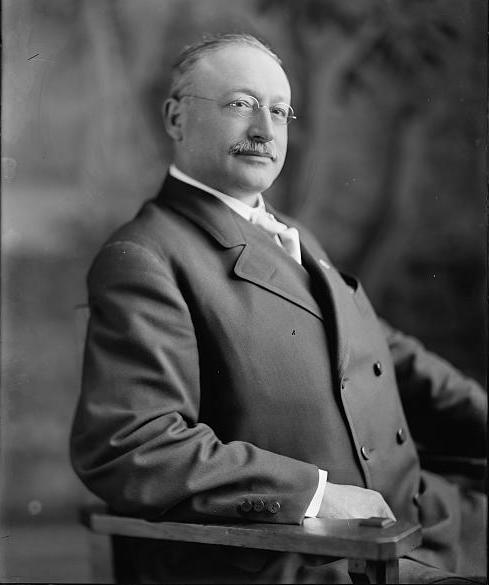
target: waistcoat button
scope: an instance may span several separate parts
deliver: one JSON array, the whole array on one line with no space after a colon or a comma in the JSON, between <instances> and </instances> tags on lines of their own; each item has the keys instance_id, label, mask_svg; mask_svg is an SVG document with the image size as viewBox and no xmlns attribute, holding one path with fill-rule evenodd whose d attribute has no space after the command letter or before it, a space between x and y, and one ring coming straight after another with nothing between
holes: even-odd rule
<instances>
[{"instance_id":1,"label":"waistcoat button","mask_svg":"<svg viewBox=\"0 0 489 585\"><path fill-rule=\"evenodd\" d=\"M378 361L373 364L373 370L375 375L377 376L381 376L382 374L382 366L381 362Z\"/></svg>"}]
</instances>

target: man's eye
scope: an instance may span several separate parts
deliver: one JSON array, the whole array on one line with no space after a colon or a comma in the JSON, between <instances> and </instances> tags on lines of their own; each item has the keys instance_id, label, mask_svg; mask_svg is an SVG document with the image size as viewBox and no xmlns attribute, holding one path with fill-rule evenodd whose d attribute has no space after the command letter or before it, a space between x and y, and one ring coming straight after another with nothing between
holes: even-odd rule
<instances>
[{"instance_id":1,"label":"man's eye","mask_svg":"<svg viewBox=\"0 0 489 585\"><path fill-rule=\"evenodd\" d=\"M287 119L289 114L289 110L287 107L280 105L275 105L270 107L270 110L271 114L279 118Z\"/></svg>"},{"instance_id":2,"label":"man's eye","mask_svg":"<svg viewBox=\"0 0 489 585\"><path fill-rule=\"evenodd\" d=\"M238 99L240 100L235 100L229 104L229 107L236 109L247 110L252 110L253 108L253 104L248 101L243 99Z\"/></svg>"}]
</instances>

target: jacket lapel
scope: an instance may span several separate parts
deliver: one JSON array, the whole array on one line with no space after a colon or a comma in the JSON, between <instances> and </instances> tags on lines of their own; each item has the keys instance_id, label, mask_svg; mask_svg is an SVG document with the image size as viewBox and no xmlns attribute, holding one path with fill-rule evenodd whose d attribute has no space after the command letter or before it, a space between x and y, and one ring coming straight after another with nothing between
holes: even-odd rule
<instances>
[{"instance_id":1,"label":"jacket lapel","mask_svg":"<svg viewBox=\"0 0 489 585\"><path fill-rule=\"evenodd\" d=\"M320 308L310 291L310 276L307 271L279 247L267 233L238 216L236 219L239 223L247 242L235 265L234 272L238 277L253 283L301 307L322 320L323 316Z\"/></svg>"},{"instance_id":2,"label":"jacket lapel","mask_svg":"<svg viewBox=\"0 0 489 585\"><path fill-rule=\"evenodd\" d=\"M182 182L168 175L155 202L158 206L171 208L205 230L224 248L243 247L234 266L234 273L237 277L252 283L291 302L323 320L323 312L311 293L310 278L316 278L327 291L334 318L339 375L342 376L348 364L350 353L347 315L351 308L348 303L345 283L317 242L289 218L282 219L286 224L299 229L304 269L278 247L269 235L245 220L216 198L206 192ZM280 220L280 214L272 209L273 214Z\"/></svg>"},{"instance_id":3,"label":"jacket lapel","mask_svg":"<svg viewBox=\"0 0 489 585\"><path fill-rule=\"evenodd\" d=\"M310 292L309 274L280 248L266 232L248 222L215 197L206 192L182 182L168 175L155 201L156 205L163 207L169 207L198 225L213 237L222 247L229 248L243 246L234 267L234 273L237 277L252 283L304 309L318 318L323 319L321 309Z\"/></svg>"},{"instance_id":4,"label":"jacket lapel","mask_svg":"<svg viewBox=\"0 0 489 585\"><path fill-rule=\"evenodd\" d=\"M161 189L153 203L163 208L169 208L184 216L205 230L225 248L230 248L246 244L246 241L234 221L234 212L215 197L204 191L176 179L168 174Z\"/></svg>"}]
</instances>

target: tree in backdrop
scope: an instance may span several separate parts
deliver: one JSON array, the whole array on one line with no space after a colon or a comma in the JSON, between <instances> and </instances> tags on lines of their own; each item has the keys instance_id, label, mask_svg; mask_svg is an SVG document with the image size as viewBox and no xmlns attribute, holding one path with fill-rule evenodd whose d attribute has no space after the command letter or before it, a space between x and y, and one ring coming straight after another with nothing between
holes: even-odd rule
<instances>
[{"instance_id":1,"label":"tree in backdrop","mask_svg":"<svg viewBox=\"0 0 489 585\"><path fill-rule=\"evenodd\" d=\"M362 227L357 246L349 258L350 267L359 272L377 255L381 246L390 241L396 225L396 203L401 194L402 167L406 159L405 152L410 133L418 127L417 119L427 115L427 110L436 108L440 82L434 77L446 74L445 56L447 45L458 42L459 34L455 26L437 11L436 2L428 0L306 0L299 2L292 0L259 0L257 9L266 12L276 12L284 19L299 63L298 74L301 107L303 112L299 120L301 141L305 143L318 123L317 112L321 110L322 93L316 91L317 78L321 73L332 29L351 39L349 54L343 58L336 82L337 99L343 102L360 97L368 100L372 107L388 119L382 180L368 219ZM298 214L302 202L295 196L307 182L307 148L296 151L285 203L289 213Z\"/></svg>"},{"instance_id":2,"label":"tree in backdrop","mask_svg":"<svg viewBox=\"0 0 489 585\"><path fill-rule=\"evenodd\" d=\"M311 226L340 265L361 277L380 311L401 327L421 337L428 345L480 379L484 378L484 189L483 185L484 53L484 3L428 0L258 0L257 11L281 23L288 32L299 104L298 133L292 134L285 179L280 184L283 206Z\"/></svg>"}]
</instances>

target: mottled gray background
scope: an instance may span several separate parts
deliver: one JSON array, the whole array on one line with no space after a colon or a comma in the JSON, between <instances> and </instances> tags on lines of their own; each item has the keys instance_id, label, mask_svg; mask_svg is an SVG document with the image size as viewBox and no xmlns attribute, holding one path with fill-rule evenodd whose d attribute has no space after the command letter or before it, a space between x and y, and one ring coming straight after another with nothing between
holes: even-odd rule
<instances>
[{"instance_id":1,"label":"mottled gray background","mask_svg":"<svg viewBox=\"0 0 489 585\"><path fill-rule=\"evenodd\" d=\"M204 31L249 31L266 39L282 56L294 88L293 104L300 118L290 127L290 149L284 173L269 193L273 204L299 218L314 231L339 266L360 276L379 313L481 381L485 380L485 255L486 35L487 5L485 0L3 0L2 165L2 313L1 476L0 577L1 581L90 581L86 532L77 524L77 508L87 495L68 465L68 431L79 388L80 350L74 306L85 301L84 278L94 253L113 228L132 216L142 201L154 195L169 162L170 146L163 133L158 106L168 86L169 65L179 48Z\"/></svg>"}]
</instances>

